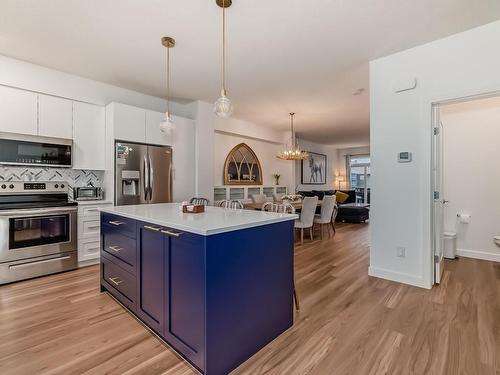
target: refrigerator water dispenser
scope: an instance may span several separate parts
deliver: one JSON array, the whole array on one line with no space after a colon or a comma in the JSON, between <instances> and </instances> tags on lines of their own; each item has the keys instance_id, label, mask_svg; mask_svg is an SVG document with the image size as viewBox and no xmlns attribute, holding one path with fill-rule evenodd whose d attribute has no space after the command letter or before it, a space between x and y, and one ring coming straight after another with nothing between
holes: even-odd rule
<instances>
[{"instance_id":1,"label":"refrigerator water dispenser","mask_svg":"<svg viewBox=\"0 0 500 375\"><path fill-rule=\"evenodd\" d=\"M139 171L124 170L122 173L122 192L123 196L135 196L139 195L139 191L140 173Z\"/></svg>"}]
</instances>

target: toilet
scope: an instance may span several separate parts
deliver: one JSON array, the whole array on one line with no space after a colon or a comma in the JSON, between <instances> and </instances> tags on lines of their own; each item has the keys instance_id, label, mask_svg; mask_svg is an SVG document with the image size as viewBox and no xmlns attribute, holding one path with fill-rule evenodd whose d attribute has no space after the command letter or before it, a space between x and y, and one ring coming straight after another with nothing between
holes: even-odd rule
<instances>
[{"instance_id":1,"label":"toilet","mask_svg":"<svg viewBox=\"0 0 500 375\"><path fill-rule=\"evenodd\" d=\"M494 243L498 246L500 247L500 236L494 236Z\"/></svg>"},{"instance_id":2,"label":"toilet","mask_svg":"<svg viewBox=\"0 0 500 375\"><path fill-rule=\"evenodd\" d=\"M457 246L457 233L448 231L443 233L444 243L443 256L448 259L454 259L456 258ZM500 247L500 236L498 236L499 240L498 246L499 245Z\"/></svg>"}]
</instances>

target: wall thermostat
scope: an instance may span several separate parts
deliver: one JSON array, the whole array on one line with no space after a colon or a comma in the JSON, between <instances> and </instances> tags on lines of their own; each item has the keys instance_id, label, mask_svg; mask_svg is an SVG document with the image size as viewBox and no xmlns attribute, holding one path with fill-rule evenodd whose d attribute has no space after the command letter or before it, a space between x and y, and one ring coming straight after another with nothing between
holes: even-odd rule
<instances>
[{"instance_id":1,"label":"wall thermostat","mask_svg":"<svg viewBox=\"0 0 500 375\"><path fill-rule=\"evenodd\" d=\"M398 155L398 162L401 163L408 163L412 161L412 153L410 152L399 152Z\"/></svg>"}]
</instances>

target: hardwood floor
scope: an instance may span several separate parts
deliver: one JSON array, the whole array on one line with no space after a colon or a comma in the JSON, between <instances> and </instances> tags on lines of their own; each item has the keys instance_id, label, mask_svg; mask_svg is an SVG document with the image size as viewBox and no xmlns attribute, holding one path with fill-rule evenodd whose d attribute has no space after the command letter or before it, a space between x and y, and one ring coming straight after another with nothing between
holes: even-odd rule
<instances>
[{"instance_id":1,"label":"hardwood floor","mask_svg":"<svg viewBox=\"0 0 500 375\"><path fill-rule=\"evenodd\" d=\"M368 277L368 225L339 225L334 238L304 242L296 247L296 283L301 305L294 327L278 338L237 369L233 374L308 374L312 375L335 374L500 374L500 264L463 258L456 261L446 261L443 284L430 291ZM171 374L190 375L196 373L146 330L107 295L99 293L98 267L91 267L71 272L0 287L0 374Z\"/></svg>"}]
</instances>

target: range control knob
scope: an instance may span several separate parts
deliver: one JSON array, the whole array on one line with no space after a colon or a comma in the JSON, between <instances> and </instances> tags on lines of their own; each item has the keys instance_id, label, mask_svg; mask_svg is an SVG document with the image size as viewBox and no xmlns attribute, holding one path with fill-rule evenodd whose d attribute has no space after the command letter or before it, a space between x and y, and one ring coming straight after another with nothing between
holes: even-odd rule
<instances>
[{"instance_id":1,"label":"range control knob","mask_svg":"<svg viewBox=\"0 0 500 375\"><path fill-rule=\"evenodd\" d=\"M55 184L54 187L57 188L60 186L57 184Z\"/></svg>"},{"instance_id":2,"label":"range control knob","mask_svg":"<svg viewBox=\"0 0 500 375\"><path fill-rule=\"evenodd\" d=\"M63 184L61 184L60 187L63 188L66 186Z\"/></svg>"},{"instance_id":3,"label":"range control knob","mask_svg":"<svg viewBox=\"0 0 500 375\"><path fill-rule=\"evenodd\" d=\"M10 189L14 189L14 185L12 184L10 184L9 187Z\"/></svg>"},{"instance_id":4,"label":"range control knob","mask_svg":"<svg viewBox=\"0 0 500 375\"><path fill-rule=\"evenodd\" d=\"M2 184L1 187L2 189L6 189L8 187L4 184Z\"/></svg>"}]
</instances>

